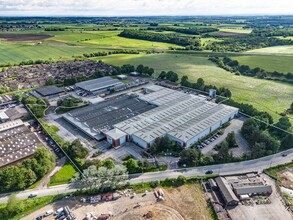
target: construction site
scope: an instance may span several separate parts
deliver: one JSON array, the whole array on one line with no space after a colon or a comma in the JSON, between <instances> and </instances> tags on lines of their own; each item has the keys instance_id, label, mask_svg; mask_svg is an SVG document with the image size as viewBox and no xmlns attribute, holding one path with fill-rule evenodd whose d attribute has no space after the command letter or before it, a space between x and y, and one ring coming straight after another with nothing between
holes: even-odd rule
<instances>
[{"instance_id":1,"label":"construction site","mask_svg":"<svg viewBox=\"0 0 293 220\"><path fill-rule=\"evenodd\" d=\"M158 188L151 191L140 194L137 194L131 190L127 190L115 193L120 196L114 198L113 195L97 195L94 199L91 197L73 197L69 199L58 201L48 205L23 218L23 220L29 220L33 219L37 216L41 215L49 210L56 210L60 207L67 205L78 220L84 219L87 220L105 219L126 220L143 220L147 219L158 220L203 220L212 219L209 208L205 199L204 194L199 184L194 184L189 186L183 186L176 188ZM53 220L55 216L51 215L45 218L48 220Z\"/></svg>"}]
</instances>

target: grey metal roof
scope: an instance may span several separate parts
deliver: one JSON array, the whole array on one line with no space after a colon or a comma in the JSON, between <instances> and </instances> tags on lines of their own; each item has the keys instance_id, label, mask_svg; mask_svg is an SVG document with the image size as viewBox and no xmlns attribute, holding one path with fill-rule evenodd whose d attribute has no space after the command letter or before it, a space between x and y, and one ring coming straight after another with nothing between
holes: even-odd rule
<instances>
[{"instance_id":1,"label":"grey metal roof","mask_svg":"<svg viewBox=\"0 0 293 220\"><path fill-rule=\"evenodd\" d=\"M1 124L0 129L0 167L4 166L9 164L27 157L33 154L37 148L43 145L35 134L28 129L20 120L15 120L17 121L12 121L7 123Z\"/></svg>"},{"instance_id":2,"label":"grey metal roof","mask_svg":"<svg viewBox=\"0 0 293 220\"><path fill-rule=\"evenodd\" d=\"M40 88L36 90L36 92L43 96L48 96L57 94L61 93L65 91L63 88L61 88L54 86L47 86L49 87Z\"/></svg>"},{"instance_id":3,"label":"grey metal roof","mask_svg":"<svg viewBox=\"0 0 293 220\"><path fill-rule=\"evenodd\" d=\"M122 84L122 82L117 79L114 79L108 76L100 78L99 78L82 82L76 83L75 85L80 88L89 92L92 92L103 89L117 85Z\"/></svg>"},{"instance_id":4,"label":"grey metal roof","mask_svg":"<svg viewBox=\"0 0 293 220\"><path fill-rule=\"evenodd\" d=\"M223 196L226 203L233 202L231 201L235 201L239 202L238 198L236 196L232 190L232 189L228 184L228 183L225 178L221 177L217 177L216 179L215 177L215 180Z\"/></svg>"},{"instance_id":5,"label":"grey metal roof","mask_svg":"<svg viewBox=\"0 0 293 220\"><path fill-rule=\"evenodd\" d=\"M92 105L90 105L84 108L78 109L71 111L64 116L67 120L84 130L88 130L89 129L95 133L99 133L101 131L108 130L112 128L114 124L121 122L151 109L155 108L155 106L141 101L135 98L130 98L130 96L125 95L121 95L121 96L109 99L99 103Z\"/></svg>"},{"instance_id":6,"label":"grey metal roof","mask_svg":"<svg viewBox=\"0 0 293 220\"><path fill-rule=\"evenodd\" d=\"M184 98L180 98L174 99L154 109L117 124L113 126L131 135L132 134L149 143L158 137L163 136L167 134L176 138L184 142L186 142L198 134L204 131L231 114L238 109L224 105L219 105L215 103L206 101L205 98L193 95L189 95Z\"/></svg>"}]
</instances>

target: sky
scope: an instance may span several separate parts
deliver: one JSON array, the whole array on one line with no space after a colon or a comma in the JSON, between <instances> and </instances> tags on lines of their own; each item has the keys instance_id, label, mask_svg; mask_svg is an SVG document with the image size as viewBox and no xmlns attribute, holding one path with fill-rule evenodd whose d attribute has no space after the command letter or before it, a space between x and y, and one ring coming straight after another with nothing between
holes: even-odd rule
<instances>
[{"instance_id":1,"label":"sky","mask_svg":"<svg viewBox=\"0 0 293 220\"><path fill-rule=\"evenodd\" d=\"M0 16L143 16L166 15L279 15L293 15L293 0L0 0Z\"/></svg>"}]
</instances>

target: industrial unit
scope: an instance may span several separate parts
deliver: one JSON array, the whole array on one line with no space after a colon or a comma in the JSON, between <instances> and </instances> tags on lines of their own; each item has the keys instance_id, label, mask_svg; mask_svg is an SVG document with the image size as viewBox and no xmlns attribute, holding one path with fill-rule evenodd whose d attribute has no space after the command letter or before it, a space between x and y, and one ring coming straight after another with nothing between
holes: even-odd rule
<instances>
[{"instance_id":1,"label":"industrial unit","mask_svg":"<svg viewBox=\"0 0 293 220\"><path fill-rule=\"evenodd\" d=\"M33 154L38 147L42 146L42 144L36 135L26 126L24 124L19 118L18 120L12 121L7 122L0 124L0 168L13 163L17 162L33 155Z\"/></svg>"},{"instance_id":2,"label":"industrial unit","mask_svg":"<svg viewBox=\"0 0 293 220\"><path fill-rule=\"evenodd\" d=\"M231 184L233 190L238 197L240 197L244 195L252 196L253 195L270 195L272 192L272 187L265 182L265 180L257 175L252 173L253 174L247 174L244 176L231 177L227 177L227 181Z\"/></svg>"},{"instance_id":3,"label":"industrial unit","mask_svg":"<svg viewBox=\"0 0 293 220\"><path fill-rule=\"evenodd\" d=\"M229 185L229 184L225 178L223 177L219 177L215 178L215 180L216 184L217 183L219 190L225 202L225 206L234 206L238 205L239 201L239 200L234 193Z\"/></svg>"},{"instance_id":4,"label":"industrial unit","mask_svg":"<svg viewBox=\"0 0 293 220\"><path fill-rule=\"evenodd\" d=\"M220 127L225 123L234 118L238 114L238 109L233 107L208 101L206 97L189 94L155 85L143 88L144 94L128 95L123 95L80 109L74 110L64 115L65 119L93 138L100 140L106 137L107 141L115 147L118 147L127 141L135 143L143 148L148 149L156 138L167 136L171 140L176 142L183 147L189 147Z\"/></svg>"},{"instance_id":5,"label":"industrial unit","mask_svg":"<svg viewBox=\"0 0 293 220\"><path fill-rule=\"evenodd\" d=\"M103 101L96 104L90 105L84 108L74 110L67 113L62 117L72 124L91 137L98 140L105 138L105 133L113 128L113 125L120 122L135 116L149 110L155 108L156 106L149 104L138 99L127 95L123 95Z\"/></svg>"},{"instance_id":6,"label":"industrial unit","mask_svg":"<svg viewBox=\"0 0 293 220\"><path fill-rule=\"evenodd\" d=\"M205 98L180 92L165 88L160 90L156 87L146 88L147 92L154 91L149 94L141 97L140 99L159 106L156 108L114 125L114 127L122 131L127 134L127 139L135 143L144 148L149 148L156 138L166 136L171 140L175 141L183 147L189 147L212 132L221 127L225 123L234 118L238 111L238 109L233 107L206 101Z\"/></svg>"},{"instance_id":7,"label":"industrial unit","mask_svg":"<svg viewBox=\"0 0 293 220\"><path fill-rule=\"evenodd\" d=\"M113 89L117 88L115 87L120 87L124 85L122 82L117 79L113 79L112 77L108 76L104 77L98 78L97 79L89 80L81 82L75 84L77 88L87 92L87 93L97 95L97 94L106 93Z\"/></svg>"},{"instance_id":8,"label":"industrial unit","mask_svg":"<svg viewBox=\"0 0 293 220\"><path fill-rule=\"evenodd\" d=\"M65 92L64 88L60 88L55 86L47 86L49 87L45 87L37 89L36 91L31 93L33 95L36 97L48 98L48 99L57 97L61 95L64 95L65 93Z\"/></svg>"}]
</instances>

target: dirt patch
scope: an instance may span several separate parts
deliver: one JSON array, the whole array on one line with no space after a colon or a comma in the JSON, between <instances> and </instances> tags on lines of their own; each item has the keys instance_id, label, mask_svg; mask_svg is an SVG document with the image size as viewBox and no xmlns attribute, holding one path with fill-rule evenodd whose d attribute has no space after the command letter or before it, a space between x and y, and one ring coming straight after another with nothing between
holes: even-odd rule
<instances>
[{"instance_id":1,"label":"dirt patch","mask_svg":"<svg viewBox=\"0 0 293 220\"><path fill-rule=\"evenodd\" d=\"M45 35L29 34L0 34L0 38L2 38L8 41L27 41L42 40L52 37L51 35Z\"/></svg>"},{"instance_id":2,"label":"dirt patch","mask_svg":"<svg viewBox=\"0 0 293 220\"><path fill-rule=\"evenodd\" d=\"M293 189L293 168L288 168L290 169L287 169L278 173L279 178L280 176L281 181L281 185L287 188L292 189Z\"/></svg>"},{"instance_id":3,"label":"dirt patch","mask_svg":"<svg viewBox=\"0 0 293 220\"><path fill-rule=\"evenodd\" d=\"M95 204L83 203L80 202L80 197L72 198L50 204L23 218L23 220L31 220L43 214L48 210L52 209L55 210L63 206L69 206L78 220L84 219L87 213L93 213L93 215L98 217L102 214L112 213L113 217L110 219L119 220L145 220L144 215L151 212L153 217L150 220L206 220L211 219L203 193L200 185L194 184L196 185L184 186L176 188L163 189L165 194L165 201L158 202L154 196L153 192L149 192L147 195L137 194L133 199L128 196L123 196L115 201L103 202ZM50 216L45 219L48 220L54 220L54 216ZM127 195L133 194L131 192Z\"/></svg>"},{"instance_id":4,"label":"dirt patch","mask_svg":"<svg viewBox=\"0 0 293 220\"><path fill-rule=\"evenodd\" d=\"M240 33L226 32L218 31L220 32L212 33L211 35L216 37L220 37L229 38L229 37L231 38L246 37L247 35L248 34Z\"/></svg>"}]
</instances>

